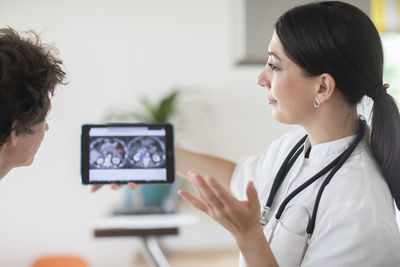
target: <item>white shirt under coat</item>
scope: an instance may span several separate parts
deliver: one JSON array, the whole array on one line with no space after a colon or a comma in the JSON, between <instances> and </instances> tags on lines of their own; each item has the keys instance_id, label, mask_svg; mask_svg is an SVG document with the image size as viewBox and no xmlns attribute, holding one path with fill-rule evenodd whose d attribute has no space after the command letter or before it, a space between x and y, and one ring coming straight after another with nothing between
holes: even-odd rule
<instances>
[{"instance_id":1,"label":"white shirt under coat","mask_svg":"<svg viewBox=\"0 0 400 267\"><path fill-rule=\"evenodd\" d=\"M349 266L400 266L400 237L399 230L396 220L394 203L388 187L367 145L367 138L364 137L352 154L334 176L323 192L317 214L314 233L311 238L303 260L300 266L322 266L326 267ZM311 216L317 192L329 172L305 189L290 201L276 227L271 240L270 246L280 266L299 266L306 242L306 227ZM245 190L248 181L252 180L258 192L261 208L265 205L274 179L281 165L289 152L294 146L305 134L305 130L299 130L287 134L272 143L267 153L242 159L237 165L232 176L231 187L233 193L241 200L246 200ZM264 230L265 236L269 235L278 208L286 196L332 161L348 147L356 136L352 136L313 146L308 159L304 156L310 144L308 139L303 153L298 158L286 176L275 197L272 207L272 215ZM241 254L240 259L240 266L244 267L245 263Z\"/></svg>"}]
</instances>

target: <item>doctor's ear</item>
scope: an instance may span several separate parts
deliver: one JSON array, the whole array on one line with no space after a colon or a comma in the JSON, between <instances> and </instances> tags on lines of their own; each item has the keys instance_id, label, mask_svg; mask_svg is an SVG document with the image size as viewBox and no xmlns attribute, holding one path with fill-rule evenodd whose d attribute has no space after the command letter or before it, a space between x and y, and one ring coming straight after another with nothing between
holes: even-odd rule
<instances>
[{"instance_id":1,"label":"doctor's ear","mask_svg":"<svg viewBox=\"0 0 400 267\"><path fill-rule=\"evenodd\" d=\"M320 102L323 103L327 102L330 98L335 90L336 86L336 84L335 80L331 75L327 73L323 73L318 77L319 81L319 87L317 91L317 97Z\"/></svg>"}]
</instances>

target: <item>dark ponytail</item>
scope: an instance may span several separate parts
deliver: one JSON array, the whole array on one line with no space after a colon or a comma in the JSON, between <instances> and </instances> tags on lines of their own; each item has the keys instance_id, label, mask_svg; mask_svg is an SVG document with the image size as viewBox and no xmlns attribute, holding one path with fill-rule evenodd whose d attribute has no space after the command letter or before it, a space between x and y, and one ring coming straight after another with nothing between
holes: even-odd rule
<instances>
[{"instance_id":1,"label":"dark ponytail","mask_svg":"<svg viewBox=\"0 0 400 267\"><path fill-rule=\"evenodd\" d=\"M394 100L387 92L382 80L383 74L383 50L379 35L374 25L367 15L357 8L349 4L337 1L325 1L296 7L283 14L276 23L275 28L287 56L304 70L305 75L312 76L328 73L334 77L337 89L345 96L350 105L359 104L364 96L368 96L374 100L372 115L371 146L373 156L377 161L386 180L398 208L400 209L400 115Z\"/></svg>"},{"instance_id":2,"label":"dark ponytail","mask_svg":"<svg viewBox=\"0 0 400 267\"><path fill-rule=\"evenodd\" d=\"M393 97L384 92L375 96L374 97L374 101L372 113L371 147L373 155L380 166L384 176L389 186L391 192L396 202L397 207L400 209L400 115Z\"/></svg>"}]
</instances>

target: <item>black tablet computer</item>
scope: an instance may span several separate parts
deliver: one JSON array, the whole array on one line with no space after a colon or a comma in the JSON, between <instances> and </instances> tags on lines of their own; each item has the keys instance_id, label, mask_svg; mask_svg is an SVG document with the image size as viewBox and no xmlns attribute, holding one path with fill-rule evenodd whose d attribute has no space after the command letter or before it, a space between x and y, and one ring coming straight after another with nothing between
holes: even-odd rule
<instances>
[{"instance_id":1,"label":"black tablet computer","mask_svg":"<svg viewBox=\"0 0 400 267\"><path fill-rule=\"evenodd\" d=\"M89 184L128 183L128 182L143 183L173 183L175 174L173 126L168 123L121 123L119 124L88 124L82 125L81 138L81 168L82 184Z\"/></svg>"}]
</instances>

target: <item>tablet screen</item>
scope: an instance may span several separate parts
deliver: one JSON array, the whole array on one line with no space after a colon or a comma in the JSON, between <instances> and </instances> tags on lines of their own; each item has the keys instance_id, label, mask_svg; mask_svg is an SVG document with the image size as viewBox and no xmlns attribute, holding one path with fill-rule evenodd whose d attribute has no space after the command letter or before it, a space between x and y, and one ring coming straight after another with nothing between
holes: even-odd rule
<instances>
[{"instance_id":1,"label":"tablet screen","mask_svg":"<svg viewBox=\"0 0 400 267\"><path fill-rule=\"evenodd\" d=\"M171 168L173 169L173 161L172 144L168 144L172 141L168 128L172 125L146 125L142 124L138 125L131 124L127 125L84 125L82 133L82 145L88 149L87 156L82 150L82 166L86 165L88 169L82 167L82 178L88 183L102 183L125 182L131 181L144 183L149 182L167 183L169 179Z\"/></svg>"}]
</instances>

